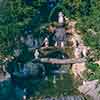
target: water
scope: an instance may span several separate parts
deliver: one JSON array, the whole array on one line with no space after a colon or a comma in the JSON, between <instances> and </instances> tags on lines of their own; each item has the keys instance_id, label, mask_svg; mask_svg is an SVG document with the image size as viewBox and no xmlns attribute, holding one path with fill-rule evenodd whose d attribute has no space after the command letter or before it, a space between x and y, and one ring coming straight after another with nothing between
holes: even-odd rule
<instances>
[{"instance_id":1,"label":"water","mask_svg":"<svg viewBox=\"0 0 100 100\"><path fill-rule=\"evenodd\" d=\"M42 84L42 85L39 89L40 95L38 96L60 96L61 94L66 95L70 95L74 93L70 92L73 90L73 83L71 77L67 74L68 75L64 75L64 79L62 80L61 81L60 77L56 77L56 82L57 83L53 84L53 77L49 77L48 81L43 82L46 84Z\"/></svg>"},{"instance_id":2,"label":"water","mask_svg":"<svg viewBox=\"0 0 100 100\"><path fill-rule=\"evenodd\" d=\"M60 73L56 74L53 73L54 70L59 70L61 67L60 65L47 64L43 64L37 63L31 64L32 62L27 61L30 63L25 67L26 69L25 70L23 64L18 64L17 60L15 59L16 60L12 62L14 63L8 63L10 64L9 67L10 69L8 70L10 73L12 77L12 80L7 80L10 82L5 81L6 84L7 82L7 85L2 87L1 85L0 94L1 94L0 96L1 100L22 100L22 98L25 94L28 97L32 96L33 97L42 97L49 96L54 97L58 96L58 97L62 95L72 95L79 94L77 90L74 88L76 87L73 82L73 77L70 73L70 69L67 69L67 73L61 74ZM58 52L51 53L47 56L55 58L59 58L63 59L64 53L61 53L57 51ZM69 68L69 65L62 65L62 67L67 68ZM55 84L53 83L54 77L55 74ZM23 74L23 69L25 73L25 77ZM45 80L45 77L48 77L48 80ZM68 57L68 55L67 54L64 58ZM16 76L13 72L17 73ZM26 92L24 92L24 89L26 89ZM21 68L21 73L20 70L20 66ZM29 68L27 69L26 67L27 67ZM31 76L30 74L31 71ZM41 72L40 70L41 68ZM32 73L33 71L33 75ZM3 82L2 84L4 84ZM9 99L8 98L9 95Z\"/></svg>"},{"instance_id":3,"label":"water","mask_svg":"<svg viewBox=\"0 0 100 100\"><path fill-rule=\"evenodd\" d=\"M56 77L56 82L54 85L53 81L53 77L52 73L51 75L48 75L48 80L43 80L45 79L39 80L40 79L35 80L37 79L34 80L33 78L26 79L23 79L23 80L19 78L19 80L17 77L17 81L18 80L16 84L14 83L10 80L4 81L4 84L3 82L1 86L0 84L0 98L3 98L1 99L0 100L22 100L23 95L27 95L29 98L30 96L37 97L43 97L47 96L56 97L56 96L58 97L62 95L73 95L78 94L78 92L75 88L73 81L73 78L71 74L69 73L67 73L63 75L63 79L61 79L61 75L55 75ZM27 90L25 94L24 92L24 88L25 89ZM7 98L8 98L9 95L9 99L4 99Z\"/></svg>"}]
</instances>

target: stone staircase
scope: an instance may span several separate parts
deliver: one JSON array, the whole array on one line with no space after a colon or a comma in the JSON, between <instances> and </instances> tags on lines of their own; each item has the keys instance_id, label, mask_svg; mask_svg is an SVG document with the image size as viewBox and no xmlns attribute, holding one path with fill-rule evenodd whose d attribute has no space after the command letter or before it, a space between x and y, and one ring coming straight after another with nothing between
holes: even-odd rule
<instances>
[{"instance_id":1,"label":"stone staircase","mask_svg":"<svg viewBox=\"0 0 100 100\"><path fill-rule=\"evenodd\" d=\"M85 100L85 98L81 96L68 96L61 98L61 100L65 99L66 100Z\"/></svg>"},{"instance_id":2,"label":"stone staircase","mask_svg":"<svg viewBox=\"0 0 100 100\"><path fill-rule=\"evenodd\" d=\"M40 98L37 99L37 98L32 99L34 98L29 99L32 100L86 100L85 97L84 97L80 95L81 96L65 96L57 98L50 97Z\"/></svg>"}]
</instances>

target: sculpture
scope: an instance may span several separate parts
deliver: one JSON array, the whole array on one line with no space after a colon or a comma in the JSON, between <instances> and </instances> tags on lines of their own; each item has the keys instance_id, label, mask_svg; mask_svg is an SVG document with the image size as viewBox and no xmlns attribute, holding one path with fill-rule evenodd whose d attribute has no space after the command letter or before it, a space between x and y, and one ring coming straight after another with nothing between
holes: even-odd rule
<instances>
[{"instance_id":1,"label":"sculpture","mask_svg":"<svg viewBox=\"0 0 100 100\"><path fill-rule=\"evenodd\" d=\"M64 16L62 12L59 12L58 17L58 22L59 24L63 24L64 22Z\"/></svg>"},{"instance_id":2,"label":"sculpture","mask_svg":"<svg viewBox=\"0 0 100 100\"><path fill-rule=\"evenodd\" d=\"M45 48L46 47L48 47L49 43L47 36L44 41Z\"/></svg>"},{"instance_id":3,"label":"sculpture","mask_svg":"<svg viewBox=\"0 0 100 100\"><path fill-rule=\"evenodd\" d=\"M64 47L64 43L66 35L65 30L65 29L59 26L59 27L56 28L54 38L55 42L55 46L60 46L62 49Z\"/></svg>"},{"instance_id":4,"label":"sculpture","mask_svg":"<svg viewBox=\"0 0 100 100\"><path fill-rule=\"evenodd\" d=\"M34 55L35 59L38 59L39 55L39 53L37 49L36 48Z\"/></svg>"}]
</instances>

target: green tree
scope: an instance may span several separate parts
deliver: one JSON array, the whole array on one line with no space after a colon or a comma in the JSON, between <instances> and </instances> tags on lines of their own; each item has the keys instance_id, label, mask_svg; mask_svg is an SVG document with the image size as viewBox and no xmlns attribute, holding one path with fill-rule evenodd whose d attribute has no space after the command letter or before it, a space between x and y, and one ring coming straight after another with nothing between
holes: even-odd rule
<instances>
[{"instance_id":1,"label":"green tree","mask_svg":"<svg viewBox=\"0 0 100 100\"><path fill-rule=\"evenodd\" d=\"M6 3L5 8L4 6L1 12L0 10L0 51L1 55L3 53L8 53L12 52L11 51L12 46L16 45L18 41L17 42L16 39L18 40L18 36L19 37L25 32L21 33L23 32L21 30L28 26L29 27L33 25L34 27L32 27L32 30L36 29L35 28L34 29L35 25L39 27L39 23L35 24L37 23L34 24L33 19L40 10L41 7L43 7L41 6L45 4L45 0L40 0L32 1L31 5L29 4L27 3L29 2L24 2L27 0L6 0ZM37 19L40 20L40 17ZM8 52L9 50L10 52Z\"/></svg>"}]
</instances>

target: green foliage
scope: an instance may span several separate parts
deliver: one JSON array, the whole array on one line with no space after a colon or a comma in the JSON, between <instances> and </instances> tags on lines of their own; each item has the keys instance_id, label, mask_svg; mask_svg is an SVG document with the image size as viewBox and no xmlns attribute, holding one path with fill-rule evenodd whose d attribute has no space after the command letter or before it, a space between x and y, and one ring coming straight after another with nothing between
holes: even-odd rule
<instances>
[{"instance_id":1,"label":"green foliage","mask_svg":"<svg viewBox=\"0 0 100 100\"><path fill-rule=\"evenodd\" d=\"M100 66L95 70L94 74L89 75L88 78L90 80L96 80L96 79L100 80Z\"/></svg>"},{"instance_id":2,"label":"green foliage","mask_svg":"<svg viewBox=\"0 0 100 100\"><path fill-rule=\"evenodd\" d=\"M100 4L99 6L100 2L99 0L94 1L92 0L91 0L91 7L88 9L90 9L89 12L90 10L90 15L86 16L82 16L79 18L78 16L78 21L77 28L83 32L84 34L83 35L83 39L86 45L92 48L95 53L94 55L94 59L99 60L100 58L100 22L99 24L100 20L100 12L99 14L100 8ZM85 9L84 13L86 11Z\"/></svg>"},{"instance_id":3,"label":"green foliage","mask_svg":"<svg viewBox=\"0 0 100 100\"><path fill-rule=\"evenodd\" d=\"M100 22L100 12L99 14L100 8L100 1L98 0L77 0L63 0L56 5L50 13L50 15L47 9L47 0L34 0L30 3L27 3L30 1L26 0L8 0L10 1L4 0L6 1L5 5L6 4L0 12L0 52L1 54L10 51L13 46L17 44L15 40L16 37L19 42L18 37L19 37L25 33L23 32L22 34L22 30L27 27L31 27L34 36L38 36L40 28L41 25L42 27L44 23L47 23L48 25L48 18L50 21L51 15L52 17L54 12L55 15L55 9L59 9L63 11L66 16L70 18L74 18L78 20L79 21L78 26L78 27L83 33L87 33L85 34L84 35L84 40L86 44L86 45L90 46L99 50L100 46ZM95 37L90 34L88 34L88 29L90 29L94 30L97 34ZM49 14L50 16L48 16ZM47 13L44 13L45 12Z\"/></svg>"},{"instance_id":4,"label":"green foliage","mask_svg":"<svg viewBox=\"0 0 100 100\"><path fill-rule=\"evenodd\" d=\"M33 18L38 12L41 7L45 2L45 0L40 0L32 1L32 3L33 4L29 5L25 2L23 1L25 0L8 0L6 4L2 11L0 11L0 54L8 55L9 54L12 52L12 48L13 46L18 44L19 45L17 42L19 41L18 38L19 37L25 33L22 33L22 31L25 27L29 26L28 27L32 26ZM40 24L36 23L38 24L37 26Z\"/></svg>"},{"instance_id":5,"label":"green foliage","mask_svg":"<svg viewBox=\"0 0 100 100\"><path fill-rule=\"evenodd\" d=\"M87 66L90 70L91 69L92 72L89 72L86 77L87 77L87 79L91 80L95 80L96 79L100 80L100 65L99 65L95 63L91 62L90 63L88 62Z\"/></svg>"},{"instance_id":6,"label":"green foliage","mask_svg":"<svg viewBox=\"0 0 100 100\"><path fill-rule=\"evenodd\" d=\"M83 38L86 45L91 46L93 48L98 48L99 50L100 46L100 34L94 35L91 33L87 32L84 36L84 38Z\"/></svg>"},{"instance_id":7,"label":"green foliage","mask_svg":"<svg viewBox=\"0 0 100 100\"><path fill-rule=\"evenodd\" d=\"M98 64L92 63L93 62L89 63L88 62L87 67L93 71L96 71L97 67L98 69Z\"/></svg>"}]
</instances>

